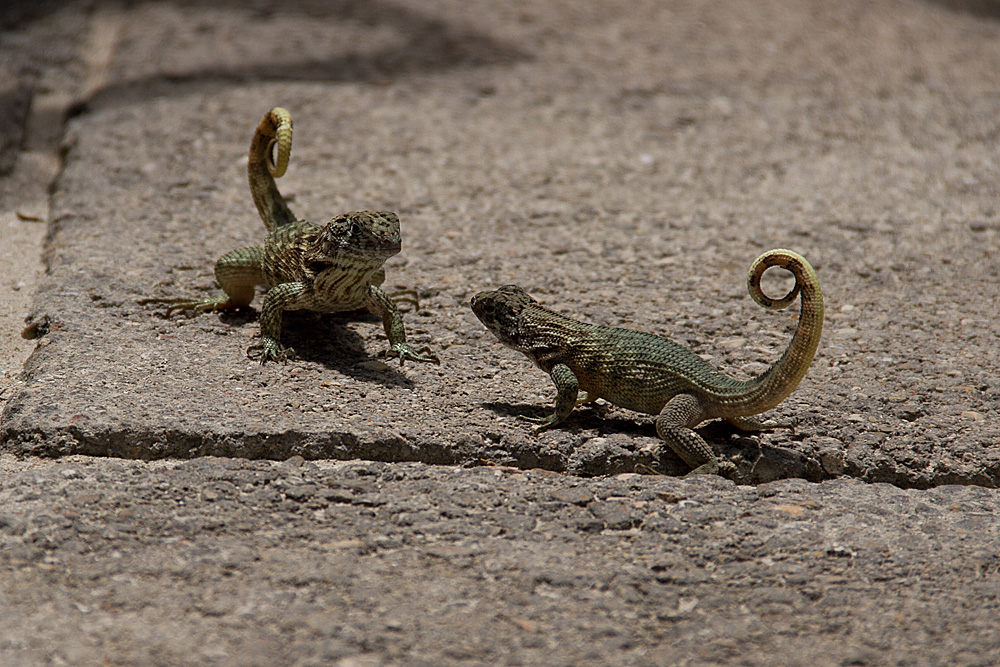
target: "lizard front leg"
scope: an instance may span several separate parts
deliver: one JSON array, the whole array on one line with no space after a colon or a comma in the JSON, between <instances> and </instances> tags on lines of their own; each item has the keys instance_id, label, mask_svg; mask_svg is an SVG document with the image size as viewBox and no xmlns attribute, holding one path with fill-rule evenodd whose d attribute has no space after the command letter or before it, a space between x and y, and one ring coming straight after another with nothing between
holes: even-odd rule
<instances>
[{"instance_id":1,"label":"lizard front leg","mask_svg":"<svg viewBox=\"0 0 1000 667\"><path fill-rule=\"evenodd\" d=\"M551 370L549 374L555 385L557 390L554 413L547 417L538 418L524 417L526 421L537 423L536 434L558 424L568 417L576 405L579 389L579 384L575 375L569 367L564 364L556 364Z\"/></svg>"},{"instance_id":2,"label":"lizard front leg","mask_svg":"<svg viewBox=\"0 0 1000 667\"><path fill-rule=\"evenodd\" d=\"M260 318L260 330L261 342L251 346L247 350L247 355L253 359L253 352L260 351L260 363L264 364L269 360L284 361L295 356L294 349L281 346L280 341L282 311L287 310L297 310L308 306L302 302L304 297L308 292L308 288L303 282L289 282L280 284L268 290L263 301Z\"/></svg>"},{"instance_id":3,"label":"lizard front leg","mask_svg":"<svg viewBox=\"0 0 1000 667\"><path fill-rule=\"evenodd\" d=\"M386 293L388 297L397 303L406 303L412 305L414 310L420 310L419 299L419 295L415 289L405 288L400 288ZM381 288L386 278L384 266L375 272L370 279L370 283L375 286Z\"/></svg>"},{"instance_id":4,"label":"lizard front leg","mask_svg":"<svg viewBox=\"0 0 1000 667\"><path fill-rule=\"evenodd\" d=\"M657 433L673 451L690 466L694 469L690 474L715 474L720 470L719 462L714 452L704 439L692 429L702 421L703 410L699 400L694 394L679 394L669 400L655 419Z\"/></svg>"},{"instance_id":5,"label":"lizard front leg","mask_svg":"<svg viewBox=\"0 0 1000 667\"><path fill-rule=\"evenodd\" d=\"M377 286L371 284L366 308L374 314L382 318L384 329L391 347L385 352L386 356L399 356L401 366L407 358L417 361L440 364L440 360L435 355L429 354L429 348L425 347L418 351L413 349L406 343L404 326L400 313L393 300Z\"/></svg>"}]
</instances>

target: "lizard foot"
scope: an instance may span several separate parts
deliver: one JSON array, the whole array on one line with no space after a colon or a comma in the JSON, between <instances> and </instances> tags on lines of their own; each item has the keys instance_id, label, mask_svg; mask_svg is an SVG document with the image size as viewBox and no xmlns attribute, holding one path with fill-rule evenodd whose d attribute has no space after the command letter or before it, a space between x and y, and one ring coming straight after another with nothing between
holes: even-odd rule
<instances>
[{"instance_id":1,"label":"lizard foot","mask_svg":"<svg viewBox=\"0 0 1000 667\"><path fill-rule=\"evenodd\" d=\"M248 358L253 359L259 359L262 366L269 360L285 362L295 358L295 352L293 348L281 346L276 340L269 338L264 338L261 343L255 344L248 347L246 353Z\"/></svg>"},{"instance_id":2,"label":"lizard foot","mask_svg":"<svg viewBox=\"0 0 1000 667\"><path fill-rule=\"evenodd\" d=\"M440 361L438 357L430 353L430 348L425 346L416 351L405 343L398 343L393 345L383 354L386 358L399 356L400 360L400 366L402 366L407 358L416 361L431 363L440 365Z\"/></svg>"},{"instance_id":3,"label":"lizard foot","mask_svg":"<svg viewBox=\"0 0 1000 667\"><path fill-rule=\"evenodd\" d=\"M797 418L786 422L766 421L761 424L763 430L786 429L790 430L794 432L798 422Z\"/></svg>"},{"instance_id":4,"label":"lizard foot","mask_svg":"<svg viewBox=\"0 0 1000 667\"><path fill-rule=\"evenodd\" d=\"M555 426L559 421L554 414L546 417L534 417L522 415L518 417L520 419L537 425L533 432L536 435Z\"/></svg>"},{"instance_id":5,"label":"lizard foot","mask_svg":"<svg viewBox=\"0 0 1000 667\"><path fill-rule=\"evenodd\" d=\"M721 461L713 460L699 466L684 476L684 478L689 478L697 475L712 474L730 478L732 474L736 472L736 465L729 461Z\"/></svg>"},{"instance_id":6,"label":"lizard foot","mask_svg":"<svg viewBox=\"0 0 1000 667\"><path fill-rule=\"evenodd\" d=\"M755 417L751 416L745 417L733 417L726 420L740 431L754 433L764 431L769 431L775 429L791 429L793 432L797 424L796 420L786 422L762 421Z\"/></svg>"}]
</instances>

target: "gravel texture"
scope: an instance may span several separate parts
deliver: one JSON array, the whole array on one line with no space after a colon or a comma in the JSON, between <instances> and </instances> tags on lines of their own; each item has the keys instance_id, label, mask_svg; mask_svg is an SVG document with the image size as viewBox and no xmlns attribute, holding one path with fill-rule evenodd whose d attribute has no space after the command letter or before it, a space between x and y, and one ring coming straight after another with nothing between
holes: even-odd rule
<instances>
[{"instance_id":1,"label":"gravel texture","mask_svg":"<svg viewBox=\"0 0 1000 667\"><path fill-rule=\"evenodd\" d=\"M998 332L1000 9L985 0L662 2L308 1L14 1L0 5L0 273L0 661L4 664L640 664L989 665L1000 652L996 506L1000 467ZM519 417L549 410L554 392L548 377L493 340L468 309L473 293L511 282L574 318L668 335L739 379L761 372L788 344L796 313L763 311L745 293L745 272L758 253L788 246L813 262L827 297L827 325L818 356L800 388L768 417L797 426L753 436L711 423L700 431L740 471L737 480L675 480L687 467L658 441L650 418L608 406L581 408L559 428L536 437ZM296 213L319 223L352 208L390 208L402 217L403 252L388 263L388 284L418 289L422 308L404 315L410 343L434 347L443 365L381 363L382 325L367 316L288 315L283 338L299 359L261 367L243 355L257 333L256 312L166 316L140 298L215 293L212 265L219 254L264 238L245 183L245 156L253 128L275 104L290 108L297 129L288 174L278 183ZM17 336L28 310L37 340ZM764 289L777 294L784 283L769 273Z\"/></svg>"},{"instance_id":2,"label":"gravel texture","mask_svg":"<svg viewBox=\"0 0 1000 667\"><path fill-rule=\"evenodd\" d=\"M922 492L846 478L815 484L793 479L747 488L714 477L686 480L629 473L597 480L503 467L460 468L409 463L266 461L201 458L183 462L104 461L80 457L25 466L6 457L0 501L0 562L4 573L0 610L4 664L629 665L889 665L994 665L1000 646L996 616L1000 591L999 496L981 487L945 486Z\"/></svg>"}]
</instances>

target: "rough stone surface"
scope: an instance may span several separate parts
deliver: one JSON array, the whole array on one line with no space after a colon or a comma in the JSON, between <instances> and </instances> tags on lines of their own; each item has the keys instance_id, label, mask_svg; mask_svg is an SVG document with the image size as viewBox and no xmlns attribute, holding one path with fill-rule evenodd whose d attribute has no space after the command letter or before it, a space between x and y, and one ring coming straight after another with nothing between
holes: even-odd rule
<instances>
[{"instance_id":1,"label":"rough stone surface","mask_svg":"<svg viewBox=\"0 0 1000 667\"><path fill-rule=\"evenodd\" d=\"M45 455L86 454L146 458L199 456L342 458L458 463L479 460L587 474L611 474L648 467L674 474L685 466L659 444L648 418L617 410L581 410L561 428L536 438L516 416L549 408L553 394L547 378L495 344L467 309L477 290L515 281L549 305L589 320L668 334L737 376L761 371L786 345L794 315L763 312L745 294L745 270L761 250L789 245L814 262L827 295L829 317L822 349L802 387L772 415L799 426L753 438L710 427L711 440L754 484L788 476L817 480L843 474L919 488L950 482L995 486L1000 477L999 426L986 416L997 403L994 305L1000 297L995 149L1000 23L939 3L764 3L747 9L708 8L699 3L591 3L585 6L442 3L291 3L279 11L250 3L187 11L181 2L96 6L85 43L105 49L104 71L84 76L107 83L82 102L67 130L65 162L52 194L46 276L35 298L35 315L51 323L4 414L1 436L8 452ZM308 315L286 317L285 340L300 353L298 362L258 367L242 354L257 330L254 314L167 317L136 302L138 298L213 292L212 265L219 254L262 238L242 168L251 132L264 110L279 103L293 111L297 131L289 175L280 183L299 215L321 221L346 210L371 206L400 212L405 251L389 264L389 282L418 288L424 307L406 318L411 341L438 349L444 365L381 369L369 362L385 346L378 323Z\"/></svg>"},{"instance_id":2,"label":"rough stone surface","mask_svg":"<svg viewBox=\"0 0 1000 667\"><path fill-rule=\"evenodd\" d=\"M685 479L633 474L594 479L500 467L462 468L411 463L270 461L202 458L187 461L147 462L85 458L20 461L0 457L0 627L3 664L661 665L887 665L993 665L1000 648L1000 559L998 555L1000 495L982 487L943 486L924 492L846 478L815 484L793 479L744 488L718 478Z\"/></svg>"},{"instance_id":3,"label":"rough stone surface","mask_svg":"<svg viewBox=\"0 0 1000 667\"><path fill-rule=\"evenodd\" d=\"M956 0L680 2L258 1L13 0L0 5L0 105L15 103L2 131L0 311L0 664L661 665L992 665L1000 651L998 533L998 332L1000 16L995 3ZM561 428L536 437L519 417L550 409L553 390L546 376L495 343L467 308L474 292L514 281L548 305L583 319L669 335L738 378L757 373L781 354L795 314L763 312L745 294L745 271L760 251L788 246L813 261L827 296L828 324L817 360L799 389L769 417L798 426L751 437L711 423L701 433L740 470L742 486L717 478L679 480L686 466L660 446L649 418L607 406L579 409ZM417 288L423 308L405 315L411 342L437 349L442 367L377 362L386 341L371 317L288 316L283 340L300 354L293 363L260 367L242 354L257 332L256 313L165 317L139 298L212 293L214 259L264 236L245 185L245 150L259 117L276 103L291 109L296 129L291 165L280 185L297 214L319 222L353 208L387 208L401 214L404 251L389 263L389 284ZM20 374L25 342L17 335L27 293L41 336ZM41 220L46 275L34 283Z\"/></svg>"}]
</instances>

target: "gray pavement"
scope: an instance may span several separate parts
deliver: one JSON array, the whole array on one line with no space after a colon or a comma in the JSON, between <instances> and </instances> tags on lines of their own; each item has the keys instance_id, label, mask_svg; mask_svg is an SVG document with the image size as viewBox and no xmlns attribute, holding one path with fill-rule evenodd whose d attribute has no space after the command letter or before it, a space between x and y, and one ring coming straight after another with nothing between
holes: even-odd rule
<instances>
[{"instance_id":1,"label":"gray pavement","mask_svg":"<svg viewBox=\"0 0 1000 667\"><path fill-rule=\"evenodd\" d=\"M1000 652L996 510L1000 472L997 341L997 138L1000 134L1000 22L991 2L780 2L717 6L694 2L483 3L441 2L137 2L15 3L2 9L3 108L14 110L0 140L4 212L39 210L47 222L45 269L30 308L43 333L17 381L2 393L0 499L0 657L12 664L746 664L992 664ZM685 465L660 446L649 418L607 406L579 410L562 428L536 437L519 417L547 410L554 394L546 376L494 342L467 308L474 292L516 281L545 304L583 319L667 334L738 378L758 373L782 353L795 315L760 311L745 292L745 271L760 251L789 246L813 261L828 299L825 339L804 384L770 416L797 426L752 437L710 424L705 437L739 469L739 485L717 478L679 481ZM255 313L166 317L139 298L213 293L212 263L223 252L264 238L245 183L245 148L263 112L279 103L292 111L296 130L289 173L278 183L297 214L318 222L359 207L396 210L402 219L403 252L388 263L388 283L418 289L422 309L404 314L411 342L438 350L442 366L382 364L382 325L370 317L287 316L284 337L300 358L261 368L242 354L258 330ZM59 161L39 207L37 185L48 155Z\"/></svg>"}]
</instances>

